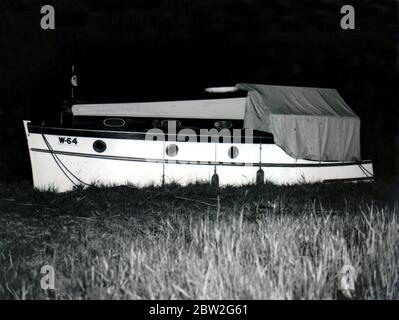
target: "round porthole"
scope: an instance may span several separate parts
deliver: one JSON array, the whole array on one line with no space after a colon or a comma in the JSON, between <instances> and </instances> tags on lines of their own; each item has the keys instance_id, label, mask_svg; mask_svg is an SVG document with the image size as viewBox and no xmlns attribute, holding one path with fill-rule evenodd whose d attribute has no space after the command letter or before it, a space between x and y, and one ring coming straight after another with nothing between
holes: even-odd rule
<instances>
[{"instance_id":1,"label":"round porthole","mask_svg":"<svg viewBox=\"0 0 399 320\"><path fill-rule=\"evenodd\" d=\"M233 127L233 125L231 121L227 121L221 120L223 121L216 121L214 124L215 128L220 129L229 129Z\"/></svg>"},{"instance_id":2,"label":"round porthole","mask_svg":"<svg viewBox=\"0 0 399 320\"><path fill-rule=\"evenodd\" d=\"M239 152L238 148L234 146L230 147L228 150L228 154L229 158L234 159L238 156Z\"/></svg>"},{"instance_id":3,"label":"round porthole","mask_svg":"<svg viewBox=\"0 0 399 320\"><path fill-rule=\"evenodd\" d=\"M172 127L173 129L173 127L177 129L181 127L181 122L178 120L170 120L169 119L161 121L161 127L166 128Z\"/></svg>"},{"instance_id":4,"label":"round porthole","mask_svg":"<svg viewBox=\"0 0 399 320\"><path fill-rule=\"evenodd\" d=\"M93 144L93 148L96 152L101 153L105 151L106 149L106 143L104 141L100 140L96 140Z\"/></svg>"},{"instance_id":5,"label":"round porthole","mask_svg":"<svg viewBox=\"0 0 399 320\"><path fill-rule=\"evenodd\" d=\"M174 144L171 144L166 147L166 154L171 157L173 157L177 155L178 151L178 146Z\"/></svg>"},{"instance_id":6,"label":"round porthole","mask_svg":"<svg viewBox=\"0 0 399 320\"><path fill-rule=\"evenodd\" d=\"M108 119L104 119L103 124L108 127L118 128L120 127L124 127L125 125L125 120L120 118L106 118Z\"/></svg>"}]
</instances>

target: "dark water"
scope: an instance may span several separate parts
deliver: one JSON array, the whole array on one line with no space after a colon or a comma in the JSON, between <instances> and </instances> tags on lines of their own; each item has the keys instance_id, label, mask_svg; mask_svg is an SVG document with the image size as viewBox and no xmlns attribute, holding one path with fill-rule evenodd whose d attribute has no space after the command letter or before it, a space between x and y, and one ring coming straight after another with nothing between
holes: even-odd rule
<instances>
[{"instance_id":1,"label":"dark water","mask_svg":"<svg viewBox=\"0 0 399 320\"><path fill-rule=\"evenodd\" d=\"M395 174L397 153L398 101L397 10L395 1L353 1L356 11L356 30L345 31L340 28L340 8L351 1L263 1L239 0L165 1L116 1L95 0L87 1L56 0L56 31L43 31L40 27L40 7L45 3L34 0L2 0L0 4L0 70L2 77L0 84L0 142L3 148L0 157L0 180L18 180L30 178L30 166L22 124L23 119L57 118L62 100L68 97L71 64L76 65L79 83L78 98L103 101L123 101L181 96L200 92L205 86L222 85L233 85L238 82L325 87L335 87L362 120L362 158L372 158L375 162L376 176L391 179Z\"/></svg>"}]
</instances>

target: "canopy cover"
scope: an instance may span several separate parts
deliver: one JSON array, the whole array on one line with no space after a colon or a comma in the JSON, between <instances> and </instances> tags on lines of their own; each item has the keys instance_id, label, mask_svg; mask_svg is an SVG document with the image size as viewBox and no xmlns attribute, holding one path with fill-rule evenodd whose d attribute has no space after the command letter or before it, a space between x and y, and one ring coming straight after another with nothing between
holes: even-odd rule
<instances>
[{"instance_id":1,"label":"canopy cover","mask_svg":"<svg viewBox=\"0 0 399 320\"><path fill-rule=\"evenodd\" d=\"M248 91L245 109L244 122L244 128L268 132L273 134L275 142L287 153L294 158L324 161L355 161L360 160L360 119L345 102L335 89L274 86L238 83L236 88Z\"/></svg>"}]
</instances>

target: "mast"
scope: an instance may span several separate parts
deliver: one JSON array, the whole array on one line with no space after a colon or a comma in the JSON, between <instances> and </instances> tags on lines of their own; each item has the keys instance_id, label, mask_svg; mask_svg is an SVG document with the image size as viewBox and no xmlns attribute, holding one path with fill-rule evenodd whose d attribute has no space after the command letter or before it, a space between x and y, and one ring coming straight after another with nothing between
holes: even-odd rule
<instances>
[{"instance_id":1,"label":"mast","mask_svg":"<svg viewBox=\"0 0 399 320\"><path fill-rule=\"evenodd\" d=\"M75 67L73 64L72 68L71 85L71 104L72 104L75 97L75 94L74 89L78 87L78 83L76 74L75 73Z\"/></svg>"}]
</instances>

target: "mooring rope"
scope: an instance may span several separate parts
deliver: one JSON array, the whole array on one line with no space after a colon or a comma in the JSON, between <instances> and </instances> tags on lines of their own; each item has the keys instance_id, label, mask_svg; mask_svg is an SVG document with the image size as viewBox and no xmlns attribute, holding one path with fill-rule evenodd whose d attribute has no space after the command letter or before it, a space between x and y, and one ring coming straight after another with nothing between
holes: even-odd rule
<instances>
[{"instance_id":1,"label":"mooring rope","mask_svg":"<svg viewBox=\"0 0 399 320\"><path fill-rule=\"evenodd\" d=\"M39 126L41 133L42 137L52 157L57 165L61 171L74 186L79 187L80 185L71 179L71 178L67 173L67 172L74 178L79 182L87 186L92 186L92 184L87 183L83 181L68 169L66 165L61 161L54 151L49 142L45 136L41 125Z\"/></svg>"}]
</instances>

